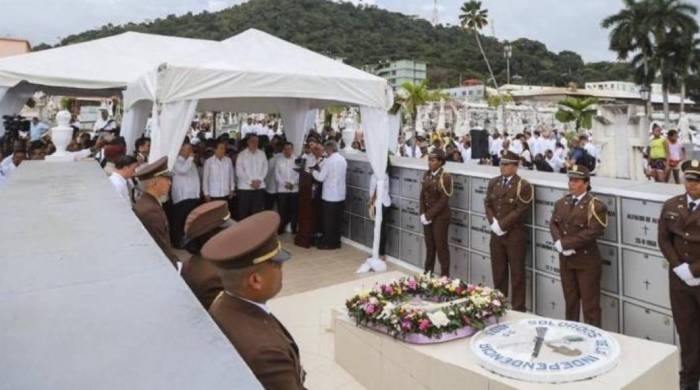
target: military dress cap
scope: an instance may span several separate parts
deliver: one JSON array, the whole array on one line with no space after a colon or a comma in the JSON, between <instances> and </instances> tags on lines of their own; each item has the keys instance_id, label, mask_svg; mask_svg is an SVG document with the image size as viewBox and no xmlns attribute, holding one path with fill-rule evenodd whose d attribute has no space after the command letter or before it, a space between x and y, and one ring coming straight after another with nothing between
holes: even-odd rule
<instances>
[{"instance_id":1,"label":"military dress cap","mask_svg":"<svg viewBox=\"0 0 700 390\"><path fill-rule=\"evenodd\" d=\"M700 181L700 160L695 159L693 160L688 160L682 163L681 168L684 174L684 178L689 181Z\"/></svg>"},{"instance_id":2,"label":"military dress cap","mask_svg":"<svg viewBox=\"0 0 700 390\"><path fill-rule=\"evenodd\" d=\"M519 164L520 160L519 156L515 153L511 151L506 151L508 152L504 153L500 161L501 166L502 165L511 164Z\"/></svg>"},{"instance_id":3,"label":"military dress cap","mask_svg":"<svg viewBox=\"0 0 700 390\"><path fill-rule=\"evenodd\" d=\"M446 161L446 156L445 152L441 149L436 148L428 155L429 159L436 159L441 161L444 162Z\"/></svg>"},{"instance_id":4,"label":"military dress cap","mask_svg":"<svg viewBox=\"0 0 700 390\"><path fill-rule=\"evenodd\" d=\"M140 180L147 180L152 179L157 177L172 176L172 173L168 169L167 161L168 162L167 156L164 156L151 163L145 165L141 167L136 171L135 176L137 178Z\"/></svg>"},{"instance_id":5,"label":"military dress cap","mask_svg":"<svg viewBox=\"0 0 700 390\"><path fill-rule=\"evenodd\" d=\"M585 180L590 179L590 173L589 169L584 166L580 165L573 165L567 172L568 177L574 179L583 179Z\"/></svg>"},{"instance_id":6,"label":"military dress cap","mask_svg":"<svg viewBox=\"0 0 700 390\"><path fill-rule=\"evenodd\" d=\"M234 223L230 214L227 202L222 200L205 203L195 208L188 215L184 227L185 237L183 241L183 245L187 245L187 243L208 233L217 228L224 228L229 226Z\"/></svg>"},{"instance_id":7,"label":"military dress cap","mask_svg":"<svg viewBox=\"0 0 700 390\"><path fill-rule=\"evenodd\" d=\"M214 263L218 267L226 269L240 269L270 261L281 263L290 259L291 255L286 251L282 249L277 233L280 222L280 216L274 211L265 211L253 215L220 232L206 242L201 251L202 258Z\"/></svg>"}]
</instances>

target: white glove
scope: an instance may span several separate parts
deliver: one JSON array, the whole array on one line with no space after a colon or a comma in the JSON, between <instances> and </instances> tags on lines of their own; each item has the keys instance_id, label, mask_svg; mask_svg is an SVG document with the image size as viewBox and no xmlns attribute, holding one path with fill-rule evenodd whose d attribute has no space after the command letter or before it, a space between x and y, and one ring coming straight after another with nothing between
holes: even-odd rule
<instances>
[{"instance_id":1,"label":"white glove","mask_svg":"<svg viewBox=\"0 0 700 390\"><path fill-rule=\"evenodd\" d=\"M700 286L700 278L695 278L690 270L688 263L683 263L682 265L678 266L673 269L677 276L683 280L686 284L692 287Z\"/></svg>"},{"instance_id":2,"label":"white glove","mask_svg":"<svg viewBox=\"0 0 700 390\"><path fill-rule=\"evenodd\" d=\"M684 281L687 282L685 283L692 287L700 286L700 278L694 278L692 279Z\"/></svg>"},{"instance_id":3,"label":"white glove","mask_svg":"<svg viewBox=\"0 0 700 390\"><path fill-rule=\"evenodd\" d=\"M695 279L689 268L689 266L686 262L674 268L673 270L676 275L687 283L692 280Z\"/></svg>"},{"instance_id":4,"label":"white glove","mask_svg":"<svg viewBox=\"0 0 700 390\"><path fill-rule=\"evenodd\" d=\"M494 233L498 236L502 236L506 234L501 228L499 223L495 218L494 221L490 226L493 233Z\"/></svg>"},{"instance_id":5,"label":"white glove","mask_svg":"<svg viewBox=\"0 0 700 390\"><path fill-rule=\"evenodd\" d=\"M431 221L428 221L426 217L425 218L425 214L421 214L420 218L421 222L423 225L427 225L431 224Z\"/></svg>"},{"instance_id":6,"label":"white glove","mask_svg":"<svg viewBox=\"0 0 700 390\"><path fill-rule=\"evenodd\" d=\"M569 249L571 250L565 250L561 252L562 255L566 257L570 256L576 253L577 252L573 249Z\"/></svg>"},{"instance_id":7,"label":"white glove","mask_svg":"<svg viewBox=\"0 0 700 390\"><path fill-rule=\"evenodd\" d=\"M564 251L560 240L558 240L554 243L554 247L557 252L562 253Z\"/></svg>"}]
</instances>

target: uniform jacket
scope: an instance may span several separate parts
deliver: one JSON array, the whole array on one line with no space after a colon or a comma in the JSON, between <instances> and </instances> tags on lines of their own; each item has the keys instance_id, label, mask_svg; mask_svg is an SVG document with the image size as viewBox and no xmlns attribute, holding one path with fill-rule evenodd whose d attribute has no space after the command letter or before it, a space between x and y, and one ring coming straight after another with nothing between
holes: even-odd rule
<instances>
[{"instance_id":1,"label":"uniform jacket","mask_svg":"<svg viewBox=\"0 0 700 390\"><path fill-rule=\"evenodd\" d=\"M670 264L672 269L684 263L688 263L692 274L697 277L700 276L700 210L696 210L690 215L687 205L687 198L685 194L671 198L665 202L662 209L658 227L658 238L659 246L663 254Z\"/></svg>"},{"instance_id":2,"label":"uniform jacket","mask_svg":"<svg viewBox=\"0 0 700 390\"><path fill-rule=\"evenodd\" d=\"M526 217L533 199L533 188L531 184L515 174L504 188L502 185L503 176L499 176L490 180L487 189L487 195L484 200L486 213L489 223L493 223L493 218L497 219L502 230L506 232L509 232L515 229L523 229ZM508 237L507 233L504 237Z\"/></svg>"},{"instance_id":3,"label":"uniform jacket","mask_svg":"<svg viewBox=\"0 0 700 390\"><path fill-rule=\"evenodd\" d=\"M145 192L136 202L133 207L135 213L149 233L174 266L178 260L173 250L170 239L169 228L169 223L166 215L159 201L149 193Z\"/></svg>"},{"instance_id":4,"label":"uniform jacket","mask_svg":"<svg viewBox=\"0 0 700 390\"><path fill-rule=\"evenodd\" d=\"M570 256L559 256L571 266L579 266L600 265L602 261L596 240L603 235L607 226L607 208L604 203L594 198L591 194L587 193L576 206L572 208L572 195L567 195L556 202L550 224L550 230L554 242L560 240L564 250L574 249L576 253Z\"/></svg>"},{"instance_id":5,"label":"uniform jacket","mask_svg":"<svg viewBox=\"0 0 700 390\"><path fill-rule=\"evenodd\" d=\"M304 389L303 382L304 372L301 366L298 348L292 337L276 318L255 305L222 292L214 302L209 311L212 317L235 348L248 365L266 390L291 390Z\"/></svg>"},{"instance_id":6,"label":"uniform jacket","mask_svg":"<svg viewBox=\"0 0 700 390\"><path fill-rule=\"evenodd\" d=\"M214 300L223 290L223 286L221 280L218 275L215 266L201 258L199 255L193 255L190 260L184 263L181 271L181 275L192 291L204 307L208 310Z\"/></svg>"},{"instance_id":7,"label":"uniform jacket","mask_svg":"<svg viewBox=\"0 0 700 390\"><path fill-rule=\"evenodd\" d=\"M449 199L453 190L452 176L444 171L444 168L439 168L437 174L433 175L429 170L424 175L422 181L422 186L420 196L420 213L425 214L427 221L433 221L437 219L449 219L450 213Z\"/></svg>"}]
</instances>

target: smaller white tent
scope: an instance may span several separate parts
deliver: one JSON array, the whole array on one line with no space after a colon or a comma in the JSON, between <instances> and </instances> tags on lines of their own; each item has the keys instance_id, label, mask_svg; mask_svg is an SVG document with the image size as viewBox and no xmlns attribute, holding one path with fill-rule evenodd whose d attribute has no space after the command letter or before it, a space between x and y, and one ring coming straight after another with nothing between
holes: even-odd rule
<instances>
[{"instance_id":1,"label":"smaller white tent","mask_svg":"<svg viewBox=\"0 0 700 390\"><path fill-rule=\"evenodd\" d=\"M190 54L220 44L215 41L173 37L133 32L127 32L113 36L0 59L0 87L13 87L23 82L42 87L43 92L51 93L50 88L61 88L93 93L97 90L123 90L127 84L159 64L178 58L182 58Z\"/></svg>"},{"instance_id":2,"label":"smaller white tent","mask_svg":"<svg viewBox=\"0 0 700 390\"><path fill-rule=\"evenodd\" d=\"M250 29L223 42L213 50L208 48L187 58L166 62L129 84L124 96L127 117L136 122L148 115L146 103L155 102L153 109L151 156L155 159L166 154L173 165L196 109L251 112L279 112L284 122L285 132L292 143L298 147L303 143L309 111L335 104L359 105L365 135L368 158L378 180L378 192L385 184L388 146L391 126L398 126L398 121L390 120L387 110L393 105L393 92L385 79L362 71L255 29ZM377 257L379 230L381 223L381 204L377 202L373 256Z\"/></svg>"},{"instance_id":3,"label":"smaller white tent","mask_svg":"<svg viewBox=\"0 0 700 390\"><path fill-rule=\"evenodd\" d=\"M133 32L127 32L117 35L85 42L0 59L0 116L18 113L28 98L37 90L54 95L111 96L120 94L129 83L165 61L186 57L191 54L221 44L215 41L173 37ZM5 132L0 120L0 136Z\"/></svg>"}]
</instances>

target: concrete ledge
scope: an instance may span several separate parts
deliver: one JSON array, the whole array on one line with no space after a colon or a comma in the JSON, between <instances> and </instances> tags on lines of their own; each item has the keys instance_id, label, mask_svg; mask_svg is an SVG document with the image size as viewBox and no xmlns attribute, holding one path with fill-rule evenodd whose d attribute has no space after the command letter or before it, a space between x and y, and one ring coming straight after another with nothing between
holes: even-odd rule
<instances>
[{"instance_id":1,"label":"concrete ledge","mask_svg":"<svg viewBox=\"0 0 700 390\"><path fill-rule=\"evenodd\" d=\"M0 389L261 389L260 385L250 370L217 327L129 208L119 197L96 162L54 163L27 161L20 166L0 192L1 237L0 276Z\"/></svg>"}]
</instances>

